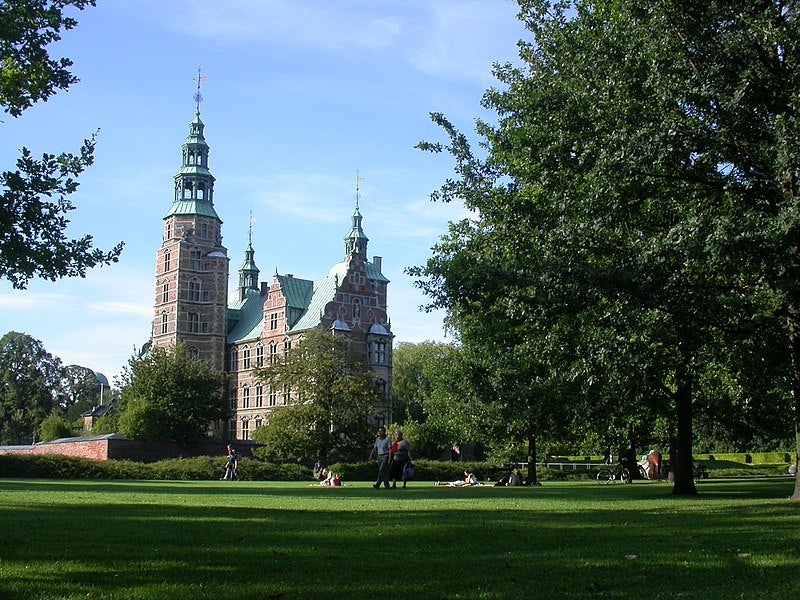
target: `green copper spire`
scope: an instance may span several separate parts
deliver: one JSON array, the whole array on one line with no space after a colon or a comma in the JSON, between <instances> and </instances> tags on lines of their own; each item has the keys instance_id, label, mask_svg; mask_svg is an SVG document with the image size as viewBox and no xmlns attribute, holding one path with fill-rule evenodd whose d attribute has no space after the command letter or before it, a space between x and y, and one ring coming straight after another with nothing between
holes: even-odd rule
<instances>
[{"instance_id":1,"label":"green copper spire","mask_svg":"<svg viewBox=\"0 0 800 600\"><path fill-rule=\"evenodd\" d=\"M239 288L249 288L258 290L259 284L259 270L255 264L254 257L255 252L252 246L252 215L248 238L248 247L245 253L245 259L239 270Z\"/></svg>"},{"instance_id":2,"label":"green copper spire","mask_svg":"<svg viewBox=\"0 0 800 600\"><path fill-rule=\"evenodd\" d=\"M351 218L352 222L351 229L344 238L345 244L345 255L348 256L354 252L360 254L363 260L367 260L367 245L369 240L365 234L361 226L362 216L359 210L359 183L361 179L357 174L356 183L356 197L355 210Z\"/></svg>"},{"instance_id":3,"label":"green copper spire","mask_svg":"<svg viewBox=\"0 0 800 600\"><path fill-rule=\"evenodd\" d=\"M195 96L196 104L195 118L189 123L189 134L186 141L182 147L182 166L180 170L175 176L175 195L173 205L165 218L171 216L179 214L188 215L195 214L210 217L219 218L213 207L214 178L208 169L209 147L204 137L204 124L200 118L200 103L199 84L203 79L198 70L198 91Z\"/></svg>"}]
</instances>

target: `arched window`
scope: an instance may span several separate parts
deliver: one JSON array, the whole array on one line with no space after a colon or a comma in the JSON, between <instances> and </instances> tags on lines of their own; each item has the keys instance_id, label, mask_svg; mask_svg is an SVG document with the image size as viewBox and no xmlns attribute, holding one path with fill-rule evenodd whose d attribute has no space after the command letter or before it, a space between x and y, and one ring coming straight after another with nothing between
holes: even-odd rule
<instances>
[{"instance_id":1,"label":"arched window","mask_svg":"<svg viewBox=\"0 0 800 600\"><path fill-rule=\"evenodd\" d=\"M271 341L269 349L269 360L270 364L275 364L277 361L277 342Z\"/></svg>"},{"instance_id":2,"label":"arched window","mask_svg":"<svg viewBox=\"0 0 800 600\"><path fill-rule=\"evenodd\" d=\"M256 348L256 367L262 367L264 363L264 348L260 343Z\"/></svg>"},{"instance_id":3,"label":"arched window","mask_svg":"<svg viewBox=\"0 0 800 600\"><path fill-rule=\"evenodd\" d=\"M230 409L235 412L238 408L238 403L237 390L235 387L231 387L229 395Z\"/></svg>"},{"instance_id":4,"label":"arched window","mask_svg":"<svg viewBox=\"0 0 800 600\"><path fill-rule=\"evenodd\" d=\"M229 367L229 371L238 371L238 352L236 347L232 347L230 351L229 360L230 360Z\"/></svg>"},{"instance_id":5,"label":"arched window","mask_svg":"<svg viewBox=\"0 0 800 600\"><path fill-rule=\"evenodd\" d=\"M242 389L242 408L250 408L250 390L249 386L245 385Z\"/></svg>"},{"instance_id":6,"label":"arched window","mask_svg":"<svg viewBox=\"0 0 800 600\"><path fill-rule=\"evenodd\" d=\"M194 312L190 312L188 315L188 329L189 333L200 333L200 327L199 323L200 321L198 313Z\"/></svg>"},{"instance_id":7,"label":"arched window","mask_svg":"<svg viewBox=\"0 0 800 600\"><path fill-rule=\"evenodd\" d=\"M244 346L242 349L242 359L243 365L241 366L245 369L250 369L250 350L249 346Z\"/></svg>"},{"instance_id":8,"label":"arched window","mask_svg":"<svg viewBox=\"0 0 800 600\"><path fill-rule=\"evenodd\" d=\"M201 295L201 284L200 280L195 278L188 282L188 300L192 302L199 302Z\"/></svg>"},{"instance_id":9,"label":"arched window","mask_svg":"<svg viewBox=\"0 0 800 600\"><path fill-rule=\"evenodd\" d=\"M161 316L161 334L167 334L168 332L168 316L166 312L163 312Z\"/></svg>"},{"instance_id":10,"label":"arched window","mask_svg":"<svg viewBox=\"0 0 800 600\"><path fill-rule=\"evenodd\" d=\"M249 440L249 419L243 418L241 422L241 439L245 440Z\"/></svg>"},{"instance_id":11,"label":"arched window","mask_svg":"<svg viewBox=\"0 0 800 600\"><path fill-rule=\"evenodd\" d=\"M263 386L257 385L255 389L255 406L260 409L263 405Z\"/></svg>"},{"instance_id":12,"label":"arched window","mask_svg":"<svg viewBox=\"0 0 800 600\"><path fill-rule=\"evenodd\" d=\"M277 405L277 391L275 387L274 386L270 386L269 397L269 407L273 407Z\"/></svg>"},{"instance_id":13,"label":"arched window","mask_svg":"<svg viewBox=\"0 0 800 600\"><path fill-rule=\"evenodd\" d=\"M167 303L169 300L169 285L168 281L164 281L162 285L162 303Z\"/></svg>"}]
</instances>

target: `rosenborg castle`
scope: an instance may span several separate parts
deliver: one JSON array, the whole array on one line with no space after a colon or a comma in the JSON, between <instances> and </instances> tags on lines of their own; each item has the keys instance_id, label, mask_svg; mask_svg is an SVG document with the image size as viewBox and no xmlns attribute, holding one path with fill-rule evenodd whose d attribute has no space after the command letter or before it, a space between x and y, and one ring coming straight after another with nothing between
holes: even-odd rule
<instances>
[{"instance_id":1,"label":"rosenborg castle","mask_svg":"<svg viewBox=\"0 0 800 600\"><path fill-rule=\"evenodd\" d=\"M156 254L155 298L152 345L165 348L181 343L193 354L229 374L229 396L232 416L222 437L244 440L267 419L270 411L287 403L291 392L253 378L253 369L277 360L294 345L302 342L304 332L318 327L349 338L352 349L364 356L385 399L372 418L376 424L388 424L391 407L391 372L393 335L387 313L387 278L381 273L381 257L368 258L368 239L362 228L362 218L357 201L344 242L343 260L333 265L325 276L312 280L275 272L271 282L260 281L251 234L235 284L229 283L229 251L222 245L222 222L215 208L215 180L209 169L209 146L205 141L199 106L182 149L182 167L175 176L174 199L164 218L163 242Z\"/></svg>"}]
</instances>

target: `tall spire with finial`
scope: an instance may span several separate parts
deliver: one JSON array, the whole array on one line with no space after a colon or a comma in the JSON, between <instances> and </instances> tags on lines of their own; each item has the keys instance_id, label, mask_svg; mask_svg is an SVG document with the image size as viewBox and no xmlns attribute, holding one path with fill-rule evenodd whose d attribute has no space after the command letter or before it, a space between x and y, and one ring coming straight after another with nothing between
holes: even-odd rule
<instances>
[{"instance_id":1,"label":"tall spire with finial","mask_svg":"<svg viewBox=\"0 0 800 600\"><path fill-rule=\"evenodd\" d=\"M255 251L252 246L252 231L255 220L252 214L252 208L250 212L248 234L248 247L245 253L245 259L239 271L239 286L240 290L248 288L257 290L259 287L258 278L260 272L255 263L254 258Z\"/></svg>"},{"instance_id":2,"label":"tall spire with finial","mask_svg":"<svg viewBox=\"0 0 800 600\"><path fill-rule=\"evenodd\" d=\"M363 260L367 260L367 244L369 240L363 231L361 224L362 218L359 207L360 197L360 182L365 180L359 176L357 170L356 183L355 210L352 216L352 222L351 229L344 238L345 244L345 255L348 256L353 253L360 254Z\"/></svg>"}]
</instances>

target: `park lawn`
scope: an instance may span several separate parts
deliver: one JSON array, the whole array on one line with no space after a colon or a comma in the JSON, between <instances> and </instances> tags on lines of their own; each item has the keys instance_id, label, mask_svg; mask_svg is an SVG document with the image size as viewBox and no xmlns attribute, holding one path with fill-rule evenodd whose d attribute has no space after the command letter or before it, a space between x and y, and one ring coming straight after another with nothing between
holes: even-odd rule
<instances>
[{"instance_id":1,"label":"park lawn","mask_svg":"<svg viewBox=\"0 0 800 600\"><path fill-rule=\"evenodd\" d=\"M793 478L701 481L697 498L673 498L668 484L648 482L602 485L592 482L553 482L537 488L447 488L416 481L406 490L375 490L365 482L338 488L319 488L300 483L254 482L72 481L0 479L0 598L4 600L65 599L212 599L403 598L598 598L795 599L800 597L800 505L786 501L793 488Z\"/></svg>"}]
</instances>

